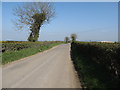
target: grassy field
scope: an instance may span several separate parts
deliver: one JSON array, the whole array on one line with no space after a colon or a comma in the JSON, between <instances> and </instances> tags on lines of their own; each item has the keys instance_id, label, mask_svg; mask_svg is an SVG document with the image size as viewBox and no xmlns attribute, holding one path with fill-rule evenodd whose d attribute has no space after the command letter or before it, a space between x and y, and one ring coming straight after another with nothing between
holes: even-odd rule
<instances>
[{"instance_id":1,"label":"grassy field","mask_svg":"<svg viewBox=\"0 0 120 90\"><path fill-rule=\"evenodd\" d=\"M118 43L104 43L90 42L92 43L84 42L73 42L71 45L71 57L73 61L75 68L77 71L80 79L83 86L83 87L92 88L100 88L104 89L111 88L119 88L120 78L120 61L119 63L120 58L119 53L120 55L120 44Z\"/></svg>"},{"instance_id":2,"label":"grassy field","mask_svg":"<svg viewBox=\"0 0 120 90\"><path fill-rule=\"evenodd\" d=\"M64 43L62 42L57 41L49 42L33 42L35 43L31 42L15 42L11 41L13 42L5 42L1 43L4 44L2 46L3 50L2 53L3 51L2 56L2 63L3 65L7 63L9 63L13 61L18 60L25 57L36 54L36 53L41 52L48 49L53 48L51 47Z\"/></svg>"}]
</instances>

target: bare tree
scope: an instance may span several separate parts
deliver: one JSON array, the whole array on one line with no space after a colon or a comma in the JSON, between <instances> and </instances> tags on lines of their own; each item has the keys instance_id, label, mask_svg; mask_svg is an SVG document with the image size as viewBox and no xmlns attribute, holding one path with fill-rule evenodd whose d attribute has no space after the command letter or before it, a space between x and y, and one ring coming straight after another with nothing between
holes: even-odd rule
<instances>
[{"instance_id":1,"label":"bare tree","mask_svg":"<svg viewBox=\"0 0 120 90\"><path fill-rule=\"evenodd\" d=\"M17 16L16 19L15 23L18 29L23 29L27 27L28 27L31 32L28 38L28 41L37 41L39 36L40 27L45 23L49 23L49 22L54 15L55 13L52 3L44 2L31 2L33 3L28 2L26 3L25 3L21 6L17 6L14 10L14 15Z\"/></svg>"},{"instance_id":2,"label":"bare tree","mask_svg":"<svg viewBox=\"0 0 120 90\"><path fill-rule=\"evenodd\" d=\"M72 42L76 41L77 35L74 33L72 34L71 35Z\"/></svg>"}]
</instances>

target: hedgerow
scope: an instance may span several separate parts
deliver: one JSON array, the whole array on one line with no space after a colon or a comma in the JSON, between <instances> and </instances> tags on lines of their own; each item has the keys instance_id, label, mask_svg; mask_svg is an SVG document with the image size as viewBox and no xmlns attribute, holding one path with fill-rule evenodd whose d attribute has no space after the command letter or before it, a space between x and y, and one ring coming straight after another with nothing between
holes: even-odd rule
<instances>
[{"instance_id":1,"label":"hedgerow","mask_svg":"<svg viewBox=\"0 0 120 90\"><path fill-rule=\"evenodd\" d=\"M76 71L77 69L79 76L80 74L81 79L83 82L85 86L90 87L103 87L107 88L112 87L119 87L120 79L120 43L109 43L91 42L74 42L72 43L71 44L71 56L73 61L75 65Z\"/></svg>"},{"instance_id":2,"label":"hedgerow","mask_svg":"<svg viewBox=\"0 0 120 90\"><path fill-rule=\"evenodd\" d=\"M54 43L62 43L59 41L51 41L39 42L35 42L21 41L3 41L2 44L2 52L13 51L18 51L22 49L29 48L36 48L40 47Z\"/></svg>"},{"instance_id":3,"label":"hedgerow","mask_svg":"<svg viewBox=\"0 0 120 90\"><path fill-rule=\"evenodd\" d=\"M2 64L4 64L9 63L13 61L18 60L25 57L36 54L36 53L41 52L50 48L53 48L51 47L64 43L61 41L52 41L38 42L24 42L14 41L11 41L7 42L3 42L2 45L2 50L1 48L2 56Z\"/></svg>"}]
</instances>

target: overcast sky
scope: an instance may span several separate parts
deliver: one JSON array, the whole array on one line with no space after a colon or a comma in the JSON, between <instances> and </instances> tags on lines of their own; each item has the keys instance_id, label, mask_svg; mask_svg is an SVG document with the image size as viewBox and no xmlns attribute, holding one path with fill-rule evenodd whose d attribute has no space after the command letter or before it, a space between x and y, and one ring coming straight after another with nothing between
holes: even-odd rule
<instances>
[{"instance_id":1,"label":"overcast sky","mask_svg":"<svg viewBox=\"0 0 120 90\"><path fill-rule=\"evenodd\" d=\"M54 5L56 13L56 15L49 24L47 24L43 25L40 31L40 35L39 40L40 41L48 40L46 41L53 40L64 40L64 37L69 36L70 38L70 34L75 33L76 33L78 37L77 40L84 41L117 41L118 39L118 3L116 2L95 2L97 3L91 2L84 2L86 3L81 2L77 3L69 2L55 2ZM14 24L13 26L12 20L14 20L14 17L12 12L15 7L19 4L20 5L22 5L22 3L8 2L3 2L2 5L2 25L3 29L2 36L2 40L11 40L26 41L29 35L29 31L26 30L20 31L14 29Z\"/></svg>"}]
</instances>

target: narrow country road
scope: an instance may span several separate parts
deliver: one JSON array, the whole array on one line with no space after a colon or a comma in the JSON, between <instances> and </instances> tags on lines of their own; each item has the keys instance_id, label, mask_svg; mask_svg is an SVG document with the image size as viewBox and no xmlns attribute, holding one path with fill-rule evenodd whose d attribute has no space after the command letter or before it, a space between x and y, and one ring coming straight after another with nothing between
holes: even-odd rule
<instances>
[{"instance_id":1,"label":"narrow country road","mask_svg":"<svg viewBox=\"0 0 120 90\"><path fill-rule=\"evenodd\" d=\"M81 88L80 83L75 72L72 62L70 58L70 44L64 44L57 46L52 48L52 49L37 54L14 62L10 64L3 66L2 71L2 87L5 88Z\"/></svg>"}]
</instances>

